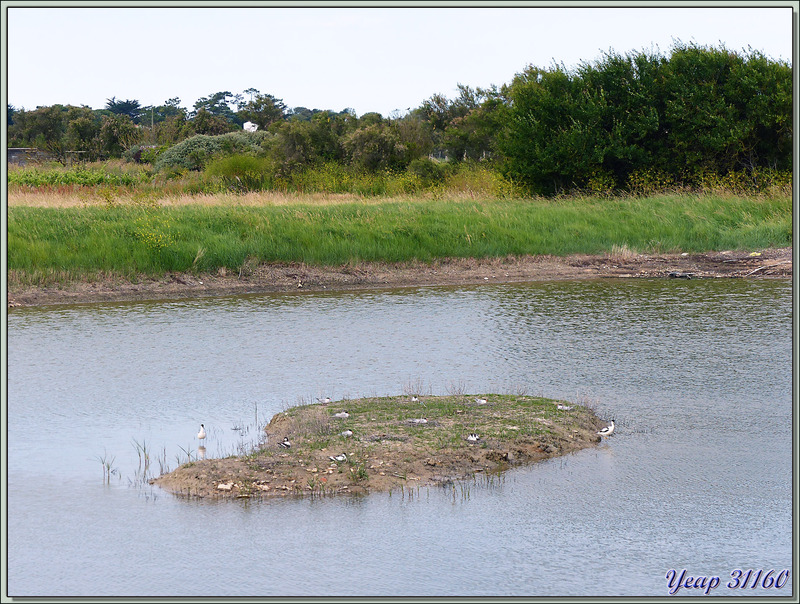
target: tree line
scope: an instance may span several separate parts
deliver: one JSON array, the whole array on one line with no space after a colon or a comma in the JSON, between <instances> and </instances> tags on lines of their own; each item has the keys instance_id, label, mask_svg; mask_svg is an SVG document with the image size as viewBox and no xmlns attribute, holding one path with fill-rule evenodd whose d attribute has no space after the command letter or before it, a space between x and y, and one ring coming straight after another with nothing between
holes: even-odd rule
<instances>
[{"instance_id":1,"label":"tree line","mask_svg":"<svg viewBox=\"0 0 800 604\"><path fill-rule=\"evenodd\" d=\"M351 109L339 111L286 107L282 100L251 87L238 95L224 90L199 99L188 112L175 97L158 106L142 107L138 101L109 98L104 109L58 105L27 110L8 107L8 147L38 147L63 160L68 151L82 151L88 160L121 156L154 162L169 149L198 136L213 137L239 131L246 121L258 125L256 145L247 152L273 156L275 169L289 172L323 162L337 162L368 170L406 170L414 161L417 168L429 158L490 162L508 178L538 194L550 195L572 189L606 190L631 189L645 182L689 185L711 173L722 177L734 173L754 180L768 173L792 170L792 97L791 64L770 59L757 51L738 52L677 42L667 56L656 52L604 53L599 60L570 69L556 64L546 69L529 65L508 84L481 89L459 84L456 98L435 94L404 115L369 113L359 116ZM202 160L189 167L202 168Z\"/></svg>"}]
</instances>

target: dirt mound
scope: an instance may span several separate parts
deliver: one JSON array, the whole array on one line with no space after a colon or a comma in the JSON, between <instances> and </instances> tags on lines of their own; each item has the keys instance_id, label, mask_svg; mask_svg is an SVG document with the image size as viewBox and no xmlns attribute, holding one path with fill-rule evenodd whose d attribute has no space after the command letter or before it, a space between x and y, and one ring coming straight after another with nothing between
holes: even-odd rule
<instances>
[{"instance_id":1,"label":"dirt mound","mask_svg":"<svg viewBox=\"0 0 800 604\"><path fill-rule=\"evenodd\" d=\"M176 494L189 497L240 498L298 495L324 495L397 490L427 486L445 485L480 475L501 472L508 468L566 454L601 442L596 430L605 425L589 408L570 404L567 410L559 407L559 402L537 397L506 395L490 395L491 403L475 404L474 397L457 395L441 397L425 397L424 409L407 397L369 398L298 407L276 415L266 428L267 442L248 456L190 462L151 482ZM407 418L425 414L426 423L408 423ZM348 417L340 420L335 416L343 405L348 409ZM288 449L278 445L285 437L291 442Z\"/></svg>"}]
</instances>

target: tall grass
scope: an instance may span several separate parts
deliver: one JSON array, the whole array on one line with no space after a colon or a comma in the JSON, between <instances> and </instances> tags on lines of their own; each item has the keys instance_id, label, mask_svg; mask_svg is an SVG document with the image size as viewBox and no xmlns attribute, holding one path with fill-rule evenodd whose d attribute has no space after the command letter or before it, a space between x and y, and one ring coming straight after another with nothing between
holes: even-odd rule
<instances>
[{"instance_id":1,"label":"tall grass","mask_svg":"<svg viewBox=\"0 0 800 604\"><path fill-rule=\"evenodd\" d=\"M122 186L130 186L143 184L149 182L152 177L152 171L143 166L117 161L97 162L91 164L79 164L67 167L50 165L36 165L23 167L12 166L8 169L8 186L43 188L55 187L67 185L89 187L101 185Z\"/></svg>"},{"instance_id":2,"label":"tall grass","mask_svg":"<svg viewBox=\"0 0 800 604\"><path fill-rule=\"evenodd\" d=\"M52 165L10 168L8 176L9 191L13 193L46 192L72 187L76 189L103 186L127 190L135 187L138 192L165 195L189 194L194 195L267 191L307 194L311 193L348 194L363 196L391 196L428 193L439 197L445 192L508 197L520 192L496 170L487 165L467 163L452 165L438 164L427 159L418 161L438 174L440 178L428 178L415 169L394 171L388 170L372 172L338 162L327 162L286 171L273 164L268 158L245 155L226 155L209 161L201 172L178 168L167 168L157 171L150 166L117 161L97 162L67 167Z\"/></svg>"},{"instance_id":3,"label":"tall grass","mask_svg":"<svg viewBox=\"0 0 800 604\"><path fill-rule=\"evenodd\" d=\"M367 261L399 262L454 257L493 257L534 254L606 253L624 248L638 252L703 251L725 249L752 249L790 245L792 213L790 196L756 198L707 195L663 195L646 198L603 199L588 197L563 198L555 201L524 199L393 201L369 204L351 203L331 205L241 206L234 207L193 205L164 207L153 204L113 204L80 208L8 207L8 256L9 284L40 284L52 281L93 278L99 274L135 278L136 274L156 276L168 271L212 272L224 267L235 270L251 262L301 262L320 265L337 265Z\"/></svg>"}]
</instances>

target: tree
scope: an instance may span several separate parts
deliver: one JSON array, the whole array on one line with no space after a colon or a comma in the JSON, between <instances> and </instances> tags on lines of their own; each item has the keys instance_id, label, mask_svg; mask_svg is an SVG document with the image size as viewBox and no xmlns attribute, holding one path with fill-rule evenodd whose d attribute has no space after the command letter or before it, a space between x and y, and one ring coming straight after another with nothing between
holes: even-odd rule
<instances>
[{"instance_id":1,"label":"tree","mask_svg":"<svg viewBox=\"0 0 800 604\"><path fill-rule=\"evenodd\" d=\"M101 153L100 137L102 117L90 108L85 107L69 107L66 117L67 124L64 138L65 146L68 151L81 151L82 159L93 161L99 158Z\"/></svg>"},{"instance_id":2,"label":"tree","mask_svg":"<svg viewBox=\"0 0 800 604\"><path fill-rule=\"evenodd\" d=\"M8 146L33 147L46 151L55 157L57 161L65 162L66 144L64 140L67 126L67 113L70 106L55 105L46 107L39 107L35 110L31 111L20 110L14 114L14 124L8 127Z\"/></svg>"},{"instance_id":3,"label":"tree","mask_svg":"<svg viewBox=\"0 0 800 604\"><path fill-rule=\"evenodd\" d=\"M269 94L256 93L244 106L239 112L239 118L243 121L249 121L258 125L260 130L265 130L270 124L284 120L286 107L282 100L275 97Z\"/></svg>"},{"instance_id":4,"label":"tree","mask_svg":"<svg viewBox=\"0 0 800 604\"><path fill-rule=\"evenodd\" d=\"M140 135L140 131L130 118L126 115L115 115L111 116L103 116L99 135L100 139L100 144L102 151L113 157L121 157L122 153L139 141Z\"/></svg>"},{"instance_id":5,"label":"tree","mask_svg":"<svg viewBox=\"0 0 800 604\"><path fill-rule=\"evenodd\" d=\"M107 99L106 107L105 108L115 114L127 116L135 123L136 123L144 111L138 100L133 100L117 101L114 96L110 99Z\"/></svg>"},{"instance_id":6,"label":"tree","mask_svg":"<svg viewBox=\"0 0 800 604\"><path fill-rule=\"evenodd\" d=\"M195 115L192 121L196 133L206 135L218 135L238 129L234 124L221 115L216 115L211 113L204 108L200 108Z\"/></svg>"},{"instance_id":7,"label":"tree","mask_svg":"<svg viewBox=\"0 0 800 604\"><path fill-rule=\"evenodd\" d=\"M202 110L213 116L218 116L234 124L240 125L244 121L237 117L229 105L231 102L235 101L235 97L228 91L221 91L213 94L207 97L200 98L194 105L195 115Z\"/></svg>"},{"instance_id":8,"label":"tree","mask_svg":"<svg viewBox=\"0 0 800 604\"><path fill-rule=\"evenodd\" d=\"M497 153L497 135L501 130L507 118L508 100L503 93L494 86L488 89L474 89L459 85L462 97L456 101L458 108L453 114L463 114L453 118L445 128L441 143L450 156L456 159L483 159Z\"/></svg>"},{"instance_id":9,"label":"tree","mask_svg":"<svg viewBox=\"0 0 800 604\"><path fill-rule=\"evenodd\" d=\"M402 162L404 156L405 148L400 142L397 134L383 124L372 124L349 133L344 140L344 147L352 164L369 171L375 171L403 167Z\"/></svg>"}]
</instances>

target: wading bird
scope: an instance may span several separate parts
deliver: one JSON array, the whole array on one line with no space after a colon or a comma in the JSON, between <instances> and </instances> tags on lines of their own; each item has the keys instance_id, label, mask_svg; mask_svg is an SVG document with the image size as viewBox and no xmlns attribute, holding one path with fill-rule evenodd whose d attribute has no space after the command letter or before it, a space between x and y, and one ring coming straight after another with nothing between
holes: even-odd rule
<instances>
[{"instance_id":1,"label":"wading bird","mask_svg":"<svg viewBox=\"0 0 800 604\"><path fill-rule=\"evenodd\" d=\"M283 441L279 443L279 447L287 449L291 447L291 444L288 438L289 437L284 437Z\"/></svg>"},{"instance_id":2,"label":"wading bird","mask_svg":"<svg viewBox=\"0 0 800 604\"><path fill-rule=\"evenodd\" d=\"M203 425L202 423L199 431L197 435L197 438L202 441L207 438L206 437L207 435Z\"/></svg>"},{"instance_id":3,"label":"wading bird","mask_svg":"<svg viewBox=\"0 0 800 604\"><path fill-rule=\"evenodd\" d=\"M599 435L604 436L609 436L614 433L615 425L614 421L612 418L610 425L605 427L596 433Z\"/></svg>"}]
</instances>

